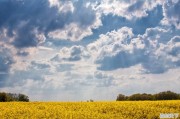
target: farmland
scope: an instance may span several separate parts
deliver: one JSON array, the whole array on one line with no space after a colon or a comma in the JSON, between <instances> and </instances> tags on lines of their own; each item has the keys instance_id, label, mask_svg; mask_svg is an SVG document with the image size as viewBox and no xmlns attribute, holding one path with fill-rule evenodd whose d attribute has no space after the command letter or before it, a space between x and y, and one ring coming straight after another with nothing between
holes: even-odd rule
<instances>
[{"instance_id":1,"label":"farmland","mask_svg":"<svg viewBox=\"0 0 180 119\"><path fill-rule=\"evenodd\" d=\"M98 102L10 102L0 103L0 118L3 119L43 119L53 119L106 119L158 119L160 114L163 113L180 113L180 103L179 99L178 101L172 100L174 101L130 101Z\"/></svg>"}]
</instances>

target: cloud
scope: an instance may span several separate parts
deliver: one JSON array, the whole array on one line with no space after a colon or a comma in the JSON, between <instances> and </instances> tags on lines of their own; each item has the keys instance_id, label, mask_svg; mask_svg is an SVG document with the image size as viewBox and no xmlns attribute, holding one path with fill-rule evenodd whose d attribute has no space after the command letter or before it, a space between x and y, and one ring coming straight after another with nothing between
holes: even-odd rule
<instances>
[{"instance_id":1,"label":"cloud","mask_svg":"<svg viewBox=\"0 0 180 119\"><path fill-rule=\"evenodd\" d=\"M92 29L95 29L101 26L100 14L96 13L92 8L91 6L86 6L85 2L77 1L79 2L74 2L74 8L72 13L73 13L71 17L73 22L70 23L65 25L63 29L58 29L53 31L48 34L49 37L56 39L62 39L74 41L78 41L84 38L84 37L92 35Z\"/></svg>"},{"instance_id":2,"label":"cloud","mask_svg":"<svg viewBox=\"0 0 180 119\"><path fill-rule=\"evenodd\" d=\"M167 0L163 5L163 13L165 17L163 23L166 25L170 24L174 25L177 29L180 29L180 13L179 15L180 7L180 1L178 0Z\"/></svg>"},{"instance_id":3,"label":"cloud","mask_svg":"<svg viewBox=\"0 0 180 119\"><path fill-rule=\"evenodd\" d=\"M10 53L7 51L6 50L8 49L2 49L4 50L0 51L0 70L1 72L5 72L8 73L10 67L13 62L13 60ZM6 53L6 55L3 54Z\"/></svg>"},{"instance_id":4,"label":"cloud","mask_svg":"<svg viewBox=\"0 0 180 119\"><path fill-rule=\"evenodd\" d=\"M19 51L18 50L17 55L22 56L28 56L29 54L29 52L23 51Z\"/></svg>"},{"instance_id":5,"label":"cloud","mask_svg":"<svg viewBox=\"0 0 180 119\"><path fill-rule=\"evenodd\" d=\"M47 1L49 0L23 0L19 1L15 0L16 1L1 1L0 4L0 31L6 30L6 36L12 38L12 40L5 41L11 44L18 48L35 47L45 42L46 38L55 38L75 41L80 40L87 36L92 34L91 30L96 28L100 26L101 22L95 12L91 7L87 7L80 2L61 1L53 0Z\"/></svg>"},{"instance_id":6,"label":"cloud","mask_svg":"<svg viewBox=\"0 0 180 119\"><path fill-rule=\"evenodd\" d=\"M74 11L74 7L72 3L73 2L67 1L53 0L49 0L50 6L51 7L57 7L59 10L59 12L67 13L68 12L73 12Z\"/></svg>"},{"instance_id":7,"label":"cloud","mask_svg":"<svg viewBox=\"0 0 180 119\"><path fill-rule=\"evenodd\" d=\"M43 82L44 82L46 74L47 75L52 75L55 71L53 70L53 66L48 63L49 62L37 61L33 61L28 64L26 64L26 69L14 69L12 70L14 71L8 72L7 76L8 76L7 78L3 80L3 84L1 85L0 86L1 87L9 87L9 88L11 87L20 86L20 87L26 84L28 82L26 81L32 80L32 83L37 83L38 81L39 85Z\"/></svg>"},{"instance_id":8,"label":"cloud","mask_svg":"<svg viewBox=\"0 0 180 119\"><path fill-rule=\"evenodd\" d=\"M8 49L4 48L0 45L1 49L0 50L0 87L4 86L6 82L7 77L8 78L12 64L15 62L12 56L10 55L12 55L10 51Z\"/></svg>"},{"instance_id":9,"label":"cloud","mask_svg":"<svg viewBox=\"0 0 180 119\"><path fill-rule=\"evenodd\" d=\"M75 64L58 64L60 65L56 65L56 69L58 73L59 72L71 71L74 65Z\"/></svg>"},{"instance_id":10,"label":"cloud","mask_svg":"<svg viewBox=\"0 0 180 119\"><path fill-rule=\"evenodd\" d=\"M175 56L179 51L179 46L177 41L179 40L179 36L175 36L173 37L174 34L168 34L168 32L172 30L166 30L158 27L154 28L150 28L146 30L145 34L136 36L132 33L132 29L127 27L124 27L116 31L112 31L104 35L101 35L99 39L93 43L90 43L87 47L96 64L98 64L98 69L101 70L109 71L114 70L121 68L129 68L136 65L141 64L143 69L142 71L145 73L161 73L165 72L170 69L173 68L179 67L179 56Z\"/></svg>"},{"instance_id":11,"label":"cloud","mask_svg":"<svg viewBox=\"0 0 180 119\"><path fill-rule=\"evenodd\" d=\"M130 44L131 37L132 39L134 35L132 32L132 29L127 27L124 27L120 29L119 30L110 32L104 35L101 35L99 39L93 43L92 43L88 45L88 48L92 55L98 56L96 57L95 58L95 62L100 65L101 66L97 69L106 70L113 70L121 67L122 68L128 67L134 65L134 61L136 60L131 60L131 55L132 54L128 51L131 50L133 47L127 44Z\"/></svg>"},{"instance_id":12,"label":"cloud","mask_svg":"<svg viewBox=\"0 0 180 119\"><path fill-rule=\"evenodd\" d=\"M38 22L44 20L40 17L37 17L41 15L39 14L46 15L48 14L43 14L45 10L46 10L48 6L47 2L39 1L36 3L35 1L31 1L31 3L29 0L27 1L1 1L0 4L1 18L0 25L0 29L7 29L7 31L6 35L13 38L13 41L8 41L11 43L15 46L18 47L26 47L37 46L39 43L44 42L44 35L42 30L38 30L41 29L42 22ZM30 9L33 5L34 9ZM41 6L37 6L40 4L41 4ZM46 20L45 18L44 22Z\"/></svg>"},{"instance_id":13,"label":"cloud","mask_svg":"<svg viewBox=\"0 0 180 119\"><path fill-rule=\"evenodd\" d=\"M114 85L113 83L113 79L114 79L113 75L108 74L103 72L97 71L95 72L94 73L94 79L95 77L94 82L95 83L97 87L108 87Z\"/></svg>"},{"instance_id":14,"label":"cloud","mask_svg":"<svg viewBox=\"0 0 180 119\"><path fill-rule=\"evenodd\" d=\"M89 28L85 28L85 29L79 27L77 24L74 23L66 25L64 29L55 30L55 31L49 33L48 35L50 38L57 39L61 39L65 40L63 39L68 40L66 39L73 41L78 41L82 39L87 36L92 35L92 31L90 27Z\"/></svg>"},{"instance_id":15,"label":"cloud","mask_svg":"<svg viewBox=\"0 0 180 119\"><path fill-rule=\"evenodd\" d=\"M49 64L34 62L36 61L32 61L31 64L33 68L42 69L50 68L50 65Z\"/></svg>"},{"instance_id":16,"label":"cloud","mask_svg":"<svg viewBox=\"0 0 180 119\"><path fill-rule=\"evenodd\" d=\"M1 53L1 61L2 59L1 66L1 77L9 76L8 72L11 68L12 65L13 70L17 70L26 69L24 65L19 69L15 69L22 64L27 64L24 62L31 60L32 57L27 57L30 55L35 54L35 51L45 49L51 50L52 47L50 48L43 46L47 39L52 41L52 38L56 38L56 35L61 36L61 35L64 37L58 37L58 40L61 39L74 41L81 40L85 37L92 34L92 29L98 28L101 24L100 18L90 6L86 6L86 4L79 1L71 1L49 0L17 0L11 1L13 0L4 1L0 1L0 45L7 47L5 48L13 54L8 57L11 57L7 59L3 58L8 55L3 50ZM77 60L81 56L76 55L73 55L71 58L66 60ZM14 62L8 63L13 57L16 62L14 65ZM45 66L39 64L39 66L35 62L31 65L36 65L37 67ZM1 47L0 50L5 49ZM60 31L62 32L55 32ZM60 34L63 33L64 35ZM56 34L50 34L55 33Z\"/></svg>"},{"instance_id":17,"label":"cloud","mask_svg":"<svg viewBox=\"0 0 180 119\"><path fill-rule=\"evenodd\" d=\"M127 1L122 0L120 1L116 0L110 1L112 0L101 0L101 2L97 4L96 5L95 9L101 13L106 15L111 14L119 16L124 17L127 19L131 20L136 19L147 16L149 14L146 12L150 11L158 5L161 5L162 3L162 1L158 0L153 0L149 1L149 0L140 1L136 0L138 1L131 0ZM122 7L119 7L120 6Z\"/></svg>"},{"instance_id":18,"label":"cloud","mask_svg":"<svg viewBox=\"0 0 180 119\"><path fill-rule=\"evenodd\" d=\"M52 59L51 57L51 61L57 61L55 62L66 61L80 61L80 60L85 58L86 60L89 56L89 55L86 49L82 46L77 46L75 45L69 48L65 47L63 47L60 51L60 52L53 57Z\"/></svg>"},{"instance_id":19,"label":"cloud","mask_svg":"<svg viewBox=\"0 0 180 119\"><path fill-rule=\"evenodd\" d=\"M180 36L174 36L168 43L169 47L169 51L168 52L170 55L180 57Z\"/></svg>"}]
</instances>

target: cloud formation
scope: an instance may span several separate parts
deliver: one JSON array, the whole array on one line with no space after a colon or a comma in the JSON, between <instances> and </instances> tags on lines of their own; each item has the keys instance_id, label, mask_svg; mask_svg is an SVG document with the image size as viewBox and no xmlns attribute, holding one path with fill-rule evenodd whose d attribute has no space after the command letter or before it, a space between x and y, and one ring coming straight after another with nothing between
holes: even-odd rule
<instances>
[{"instance_id":1,"label":"cloud formation","mask_svg":"<svg viewBox=\"0 0 180 119\"><path fill-rule=\"evenodd\" d=\"M180 3L179 0L88 0L34 0L0 0L0 90L11 92L21 92L22 90L35 100L56 100L60 99L65 100L77 100L98 99L114 99L120 91L126 94L143 92L153 92L171 89L175 91L179 91L179 83L180 77L179 73L180 59L180 50L179 7ZM48 99L46 95L50 95Z\"/></svg>"},{"instance_id":2,"label":"cloud formation","mask_svg":"<svg viewBox=\"0 0 180 119\"><path fill-rule=\"evenodd\" d=\"M135 1L133 0L129 0L127 1L123 0L117 1L119 0L112 0L114 1L108 0L101 0L101 1L98 5L97 3L95 8L100 12L106 15L111 14L124 17L127 19L132 20L132 19L136 19L147 16L148 14L147 12L152 10L152 9L158 5L162 4L162 1L158 0L150 0L152 1L146 0L143 1L139 0ZM119 7L120 6L122 7Z\"/></svg>"},{"instance_id":3,"label":"cloud formation","mask_svg":"<svg viewBox=\"0 0 180 119\"><path fill-rule=\"evenodd\" d=\"M13 1L0 1L0 27L1 33L6 28L6 35L12 38L12 41L6 41L18 48L31 47L35 47L44 42L45 42L46 38L55 38L75 41L80 40L85 37L92 34L91 30L97 28L101 23L98 17L91 7L87 7L79 1L73 3L69 1L61 1L55 0L57 1L49 0L51 1L45 0L23 0L19 1L17 0Z\"/></svg>"},{"instance_id":4,"label":"cloud formation","mask_svg":"<svg viewBox=\"0 0 180 119\"><path fill-rule=\"evenodd\" d=\"M8 49L4 48L2 48L4 47L0 45L1 49L0 50L0 87L4 86L7 78L8 78L10 71L10 69L13 63L14 63L14 59L10 56L12 55L10 51Z\"/></svg>"},{"instance_id":5,"label":"cloud formation","mask_svg":"<svg viewBox=\"0 0 180 119\"><path fill-rule=\"evenodd\" d=\"M95 57L95 63L99 64L101 65L97 68L100 70L115 70L121 68L128 68L136 65L141 64L144 69L145 73L162 73L172 68L179 67L179 65L177 65L179 61L180 60L176 60L180 57L178 56L173 55L174 59L170 57L174 54L177 54L179 49L178 41L180 36L176 36L172 38L168 39L164 41L164 34L168 32L169 31L164 29L158 28L151 28L147 29L145 34L135 37L133 33L132 34L132 29L127 27L124 27L120 29L119 30L110 32L104 35L101 35L99 39L93 43L89 44L88 48L92 55L96 54ZM161 43L166 43L164 44L159 44ZM172 42L175 41L177 42ZM169 49L168 51L166 50Z\"/></svg>"},{"instance_id":6,"label":"cloud formation","mask_svg":"<svg viewBox=\"0 0 180 119\"><path fill-rule=\"evenodd\" d=\"M180 7L180 1L178 0L166 0L168 1L164 3L163 6L163 13L165 17L164 19L164 23L168 25L168 24L172 24L173 25L178 29L180 29L180 13L179 15Z\"/></svg>"},{"instance_id":7,"label":"cloud formation","mask_svg":"<svg viewBox=\"0 0 180 119\"><path fill-rule=\"evenodd\" d=\"M77 46L75 45L69 48L65 47L62 48L58 54L56 54L52 59L51 57L51 61L61 62L62 61L80 61L80 60L85 58L85 59L89 58L89 54L86 49L82 46Z\"/></svg>"}]
</instances>

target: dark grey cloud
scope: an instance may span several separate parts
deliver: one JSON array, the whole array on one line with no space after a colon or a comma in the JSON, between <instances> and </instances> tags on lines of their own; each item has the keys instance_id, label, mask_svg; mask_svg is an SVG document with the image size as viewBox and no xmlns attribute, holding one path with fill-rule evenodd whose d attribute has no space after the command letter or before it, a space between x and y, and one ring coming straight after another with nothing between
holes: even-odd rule
<instances>
[{"instance_id":1,"label":"dark grey cloud","mask_svg":"<svg viewBox=\"0 0 180 119\"><path fill-rule=\"evenodd\" d=\"M20 50L17 52L18 57L19 56L23 56L24 57L29 55L29 52L24 51Z\"/></svg>"},{"instance_id":2,"label":"dark grey cloud","mask_svg":"<svg viewBox=\"0 0 180 119\"><path fill-rule=\"evenodd\" d=\"M56 62L60 62L61 60L61 58L59 54L56 54L55 56L50 59L50 61Z\"/></svg>"},{"instance_id":3,"label":"dark grey cloud","mask_svg":"<svg viewBox=\"0 0 180 119\"><path fill-rule=\"evenodd\" d=\"M75 65L73 64L58 64L60 65L56 65L56 69L58 73L59 72L71 71L73 66Z\"/></svg>"},{"instance_id":4,"label":"dark grey cloud","mask_svg":"<svg viewBox=\"0 0 180 119\"><path fill-rule=\"evenodd\" d=\"M7 81L5 80L8 78L10 71L11 65L15 62L12 56L10 55L12 55L10 51L9 50L5 48L3 49L1 45L0 52L0 87L1 87L5 85Z\"/></svg>"},{"instance_id":5,"label":"dark grey cloud","mask_svg":"<svg viewBox=\"0 0 180 119\"><path fill-rule=\"evenodd\" d=\"M147 55L145 55L143 50L138 50L140 51L136 51L133 53L129 53L129 51L121 51L116 54L112 56L106 56L101 59L98 59L96 62L97 64L101 64L100 67L97 68L100 70L113 70L121 68L127 68L135 65L141 63L145 62L147 59Z\"/></svg>"},{"instance_id":6,"label":"dark grey cloud","mask_svg":"<svg viewBox=\"0 0 180 119\"><path fill-rule=\"evenodd\" d=\"M10 53L7 51L6 50L8 49L2 49L4 50L0 51L0 72L6 72L7 73L8 72L10 67L13 62L13 60Z\"/></svg>"},{"instance_id":7,"label":"dark grey cloud","mask_svg":"<svg viewBox=\"0 0 180 119\"><path fill-rule=\"evenodd\" d=\"M113 81L114 79L113 75L106 74L105 72L96 71L95 73L94 71L94 79L95 77L94 82L98 82L94 84L98 87L108 87L113 85Z\"/></svg>"},{"instance_id":8,"label":"dark grey cloud","mask_svg":"<svg viewBox=\"0 0 180 119\"><path fill-rule=\"evenodd\" d=\"M4 81L4 85L3 83L2 87L7 87L22 86L27 83L27 80L31 80L37 83L38 82L39 82L43 83L46 75L52 75L52 71L51 73L50 68L51 68L49 64L35 61L32 61L29 65L26 70L15 70L9 74L8 75L8 79L7 77Z\"/></svg>"},{"instance_id":9,"label":"dark grey cloud","mask_svg":"<svg viewBox=\"0 0 180 119\"><path fill-rule=\"evenodd\" d=\"M0 31L4 30L2 29L7 29L7 35L10 37L14 38L13 42L12 43L15 47L20 48L28 47L32 47L36 46L40 43L44 42L45 39L48 35L48 33L54 31L58 29L63 29L65 25L67 25L70 23L74 23L78 24L78 26L83 28L85 29L94 23L96 18L95 12L89 7L85 7L85 5L78 1L74 3L74 11L68 11L64 12L59 10L58 6L50 6L50 2L47 0L4 0L0 1ZM59 1L62 2L62 6L68 1Z\"/></svg>"},{"instance_id":10,"label":"dark grey cloud","mask_svg":"<svg viewBox=\"0 0 180 119\"><path fill-rule=\"evenodd\" d=\"M59 51L61 52L55 55L55 56L50 59L50 61L60 62L63 61L71 61L69 62L79 61L84 58L85 59L89 58L90 57L87 51L83 46L75 45L71 47L70 48L64 47Z\"/></svg>"},{"instance_id":11,"label":"dark grey cloud","mask_svg":"<svg viewBox=\"0 0 180 119\"><path fill-rule=\"evenodd\" d=\"M76 61L81 60L81 55L83 51L83 47L77 46L75 46L71 48L70 53L70 57L67 59L70 61Z\"/></svg>"},{"instance_id":12,"label":"dark grey cloud","mask_svg":"<svg viewBox=\"0 0 180 119\"><path fill-rule=\"evenodd\" d=\"M145 62L141 62L143 67L145 70L144 69L143 73L151 73L156 74L163 73L169 69L170 68L167 63L167 66L166 63L165 65L166 61L162 59L164 57L159 58L156 56L150 56L145 58L147 58L147 61Z\"/></svg>"},{"instance_id":13,"label":"dark grey cloud","mask_svg":"<svg viewBox=\"0 0 180 119\"><path fill-rule=\"evenodd\" d=\"M60 6L56 5L51 5L49 0L0 0L0 43L5 45L7 48L5 49L0 46L0 86L5 85L4 82L8 82L10 78L9 72L13 63L13 57L25 57L29 55L28 49L25 48L35 47L42 43L44 43L49 33L59 29L63 30L66 25L73 23L82 29L88 29L91 25L95 23L96 18L95 11L93 11L91 7L86 7L84 2L83 4L79 1L58 1L61 3ZM19 77L20 79L24 78L35 79L43 79L39 74L49 73L50 65L36 62L31 62L32 67L31 68L35 70L26 71L19 71L15 77ZM66 4L73 3L73 11L70 10ZM73 55L74 57L70 60L77 60L78 56ZM15 52L12 54L8 53L8 51ZM64 7L63 10L59 8ZM22 77L19 76L21 73Z\"/></svg>"},{"instance_id":14,"label":"dark grey cloud","mask_svg":"<svg viewBox=\"0 0 180 119\"><path fill-rule=\"evenodd\" d=\"M1 17L0 25L0 29L7 29L7 35L10 37L14 37L13 45L17 47L26 47L37 46L37 45L39 42L37 38L36 39L37 32L36 34L34 30L37 28L39 33L43 32L48 29L44 29L43 27L43 22L47 23L51 21L53 22L53 19L49 18L49 19L46 18L48 14L56 13L58 9L52 8L50 10L48 1L44 1L40 0L39 1L33 0L24 0L20 1L16 0L10 0L4 1L4 0L0 2L0 19ZM53 15L52 18L54 17Z\"/></svg>"},{"instance_id":15,"label":"dark grey cloud","mask_svg":"<svg viewBox=\"0 0 180 119\"><path fill-rule=\"evenodd\" d=\"M132 21L125 18L125 17L113 15L114 14L102 15L102 23L103 25L98 28L93 30L93 35L86 37L81 43L87 44L91 43L94 38L94 40L98 39L98 38L100 34L104 34L113 30L118 30L118 29L126 26L127 27L133 28L133 33L137 35L140 34L144 34L147 28L152 28L158 26L160 22L163 18L162 6L158 5L158 6L151 10L152 11L147 11L147 14L149 15L146 16ZM60 44L55 43L58 45Z\"/></svg>"},{"instance_id":16,"label":"dark grey cloud","mask_svg":"<svg viewBox=\"0 0 180 119\"><path fill-rule=\"evenodd\" d=\"M42 70L45 69L50 68L50 65L49 64L34 62L36 61L32 61L31 64L31 65L33 68L42 69Z\"/></svg>"},{"instance_id":17,"label":"dark grey cloud","mask_svg":"<svg viewBox=\"0 0 180 119\"><path fill-rule=\"evenodd\" d=\"M136 2L130 6L129 6L127 10L129 11L127 12L133 12L137 10L140 10L143 6L145 1L141 0L140 0Z\"/></svg>"},{"instance_id":18,"label":"dark grey cloud","mask_svg":"<svg viewBox=\"0 0 180 119\"><path fill-rule=\"evenodd\" d=\"M115 70L121 68L128 68L139 64L141 65L143 69L143 73L152 73L154 74L163 73L169 70L170 69L179 67L180 62L179 57L180 59L179 53L180 53L179 49L180 47L179 40L179 36L174 36L175 34L170 32L171 30L172 29L166 30L158 27L154 28L150 28L146 30L145 34L136 36L132 35L132 29L125 27L117 31L113 31L105 35L101 35L100 39L99 39L95 42L89 45L90 47L89 46L90 51L96 50L95 51L97 52L97 56L95 62L98 66L97 69L99 70L106 71Z\"/></svg>"},{"instance_id":19,"label":"dark grey cloud","mask_svg":"<svg viewBox=\"0 0 180 119\"><path fill-rule=\"evenodd\" d=\"M168 52L169 54L173 56L177 56L180 55L180 36L174 36L171 40L170 42L169 40L169 44L173 46L171 48Z\"/></svg>"},{"instance_id":20,"label":"dark grey cloud","mask_svg":"<svg viewBox=\"0 0 180 119\"><path fill-rule=\"evenodd\" d=\"M175 1L171 0L168 0L164 3L163 8L164 14L166 18L169 22L169 24L175 25L174 26L178 29L180 29L180 13L179 15L180 7L180 1L179 0Z\"/></svg>"}]
</instances>

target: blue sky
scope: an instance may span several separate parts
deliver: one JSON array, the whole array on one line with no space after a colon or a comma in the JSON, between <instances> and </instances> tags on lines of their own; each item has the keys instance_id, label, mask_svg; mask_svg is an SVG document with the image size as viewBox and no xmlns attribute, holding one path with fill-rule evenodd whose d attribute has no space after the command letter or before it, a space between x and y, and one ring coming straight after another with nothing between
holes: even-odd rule
<instances>
[{"instance_id":1,"label":"blue sky","mask_svg":"<svg viewBox=\"0 0 180 119\"><path fill-rule=\"evenodd\" d=\"M168 90L174 91L180 94L180 13L180 0L85 0L87 1L79 0L0 0L0 91L16 93L23 93L29 96L32 101L83 101L91 99L98 100L115 100L117 95L120 93L127 95L135 93L155 93Z\"/></svg>"}]
</instances>

